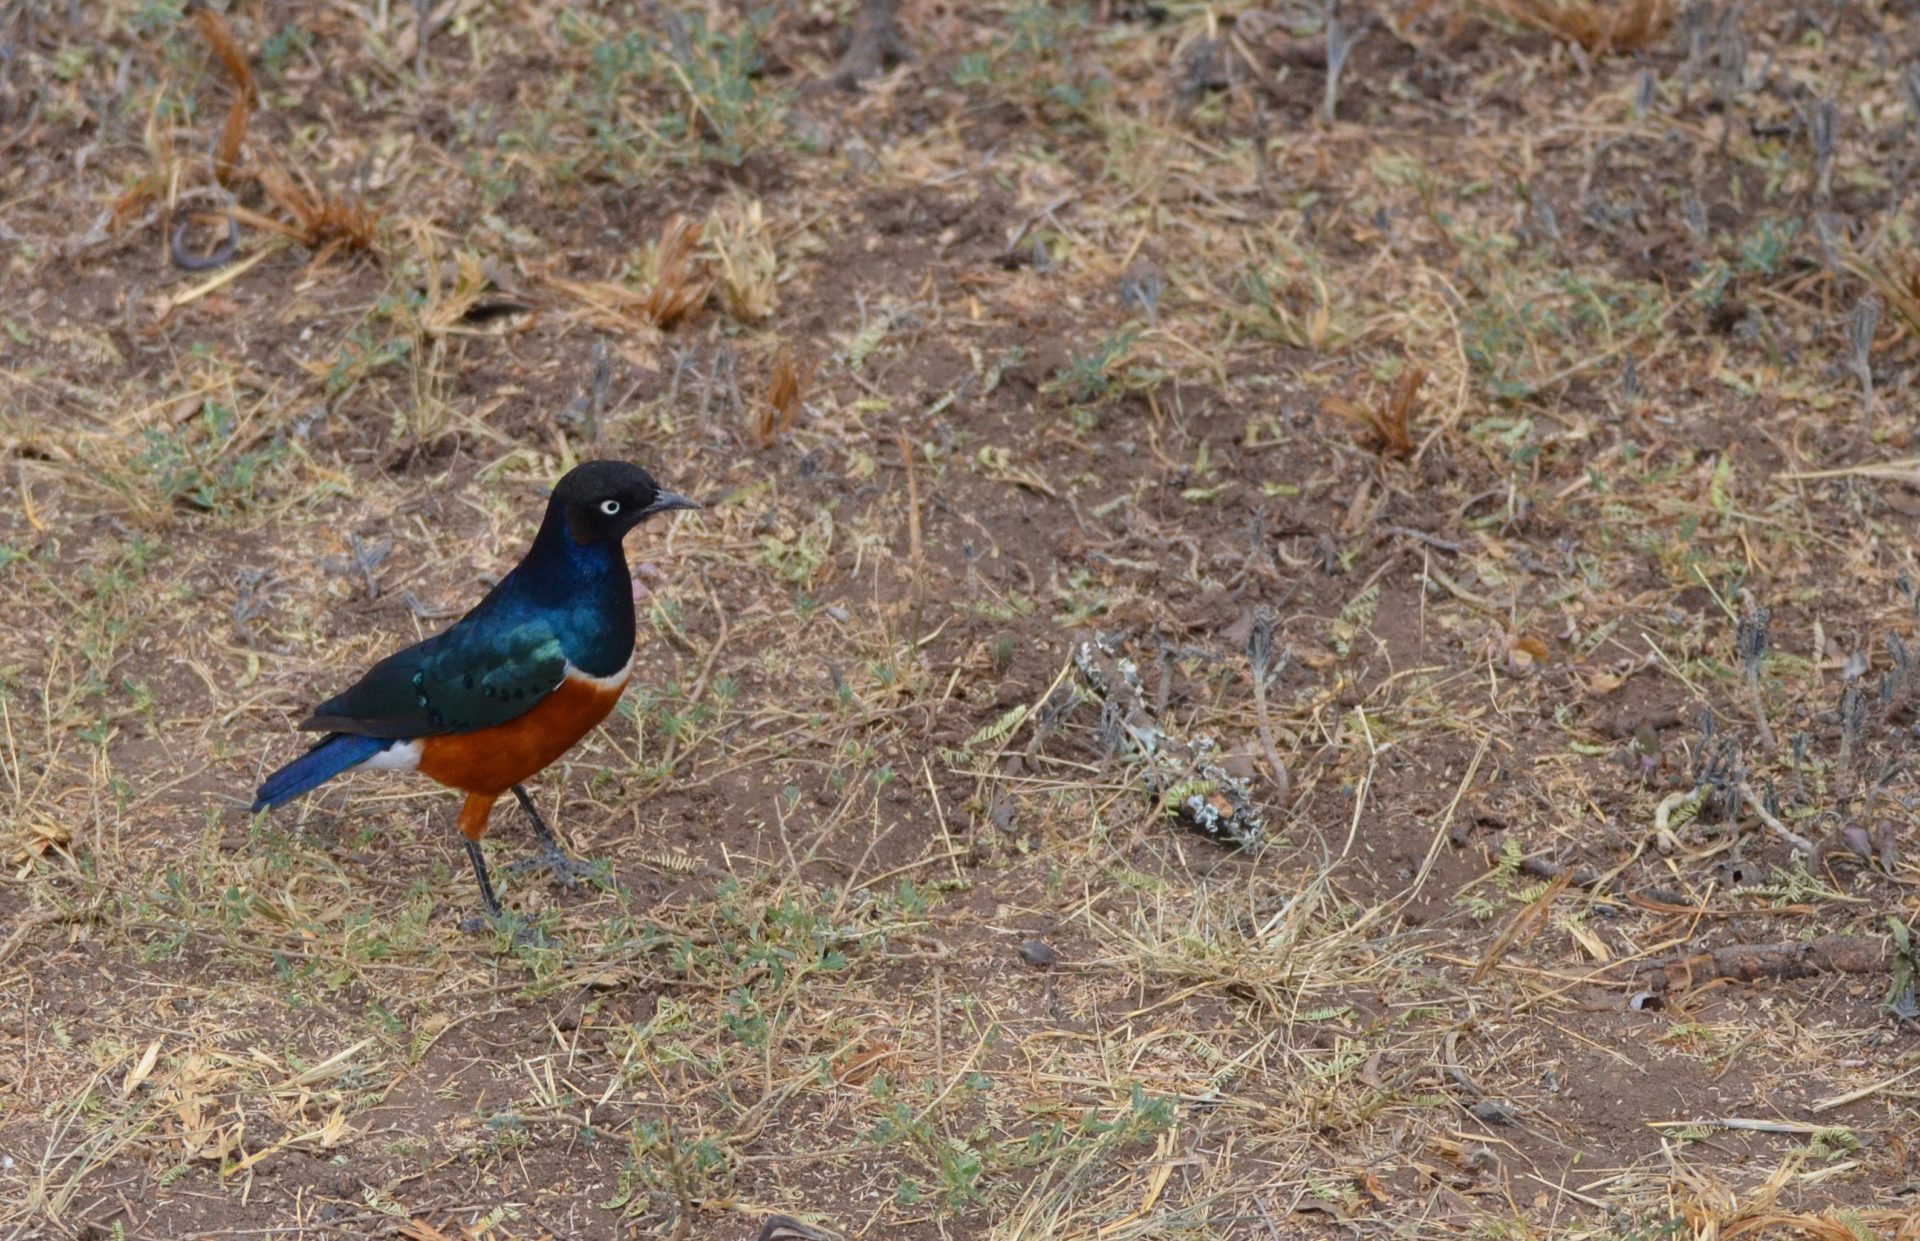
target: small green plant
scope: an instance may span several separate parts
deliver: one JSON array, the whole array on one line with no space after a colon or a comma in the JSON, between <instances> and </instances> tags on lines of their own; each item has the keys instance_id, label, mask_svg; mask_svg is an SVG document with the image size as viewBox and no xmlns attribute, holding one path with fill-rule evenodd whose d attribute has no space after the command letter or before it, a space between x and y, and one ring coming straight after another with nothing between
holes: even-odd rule
<instances>
[{"instance_id":1,"label":"small green plant","mask_svg":"<svg viewBox=\"0 0 1920 1241\"><path fill-rule=\"evenodd\" d=\"M1511 234L1471 235L1448 222L1448 231L1458 249L1465 279L1466 309L1459 325L1464 356L1496 399L1520 402L1614 358L1661 330L1671 304L1662 289L1650 283L1530 261L1533 253Z\"/></svg>"},{"instance_id":2,"label":"small green plant","mask_svg":"<svg viewBox=\"0 0 1920 1241\"><path fill-rule=\"evenodd\" d=\"M1044 387L1044 391L1061 395L1074 404L1084 404L1105 398L1124 374L1123 366L1140 334L1136 329L1123 329L1105 338L1094 352L1071 359L1067 366L1057 371Z\"/></svg>"},{"instance_id":3,"label":"small green plant","mask_svg":"<svg viewBox=\"0 0 1920 1241\"><path fill-rule=\"evenodd\" d=\"M313 36L301 26L289 23L263 42L260 54L262 67L270 77L279 78L283 76L289 63L294 56L309 53L313 44Z\"/></svg>"},{"instance_id":4,"label":"small green plant","mask_svg":"<svg viewBox=\"0 0 1920 1241\"><path fill-rule=\"evenodd\" d=\"M396 333L377 340L369 325L363 323L349 333L323 374L323 391L329 399L341 396L369 376L404 360L411 352L413 342L410 336Z\"/></svg>"},{"instance_id":5,"label":"small green plant","mask_svg":"<svg viewBox=\"0 0 1920 1241\"><path fill-rule=\"evenodd\" d=\"M651 1119L634 1125L629 1143L629 1153L619 1175L616 1192L611 1199L601 1204L603 1209L620 1211L629 1218L648 1215L656 1208L670 1210L675 1217L698 1201L724 1196L723 1191L732 1174L732 1160L725 1148L711 1137L682 1137L667 1120Z\"/></svg>"},{"instance_id":6,"label":"small green plant","mask_svg":"<svg viewBox=\"0 0 1920 1241\"><path fill-rule=\"evenodd\" d=\"M1769 278L1778 274L1791 256L1801 227L1799 220L1778 220L1768 217L1758 221L1751 232L1739 241L1738 252L1741 271Z\"/></svg>"},{"instance_id":7,"label":"small green plant","mask_svg":"<svg viewBox=\"0 0 1920 1241\"><path fill-rule=\"evenodd\" d=\"M154 36L181 22L185 14L185 0L147 0L129 19L129 26L135 33L144 37Z\"/></svg>"},{"instance_id":8,"label":"small green plant","mask_svg":"<svg viewBox=\"0 0 1920 1241\"><path fill-rule=\"evenodd\" d=\"M1887 920L1891 937L1895 948L1895 956L1891 982L1884 1002L1889 1011L1901 1020L1910 1023L1920 1022L1920 999L1916 999L1916 978L1920 973L1920 961L1917 957L1910 927L1897 917L1889 916Z\"/></svg>"},{"instance_id":9,"label":"small green plant","mask_svg":"<svg viewBox=\"0 0 1920 1241\"><path fill-rule=\"evenodd\" d=\"M994 38L989 48L963 54L951 72L954 83L969 90L1023 100L1042 115L1058 119L1084 117L1110 84L1100 68L1088 68L1073 56L1073 44L1092 19L1087 4L1060 5L1033 0L1008 13L1005 34Z\"/></svg>"},{"instance_id":10,"label":"small green plant","mask_svg":"<svg viewBox=\"0 0 1920 1241\"><path fill-rule=\"evenodd\" d=\"M165 506L181 503L206 512L226 514L252 507L260 478L284 455L285 443L276 436L257 446L243 446L240 422L231 406L210 399L203 401L196 417L178 425L144 428L141 448L131 463L137 479Z\"/></svg>"},{"instance_id":11,"label":"small green plant","mask_svg":"<svg viewBox=\"0 0 1920 1241\"><path fill-rule=\"evenodd\" d=\"M773 10L753 9L737 25L723 28L699 10L668 11L652 30L629 30L615 38L596 27L588 15L569 12L561 26L569 40L590 45L590 65L580 106L592 143L611 171L627 176L642 171L658 157L683 162L705 160L737 167L755 153L772 148L781 138L788 94L764 86L762 43ZM635 109L632 95L637 88L653 92L671 106L662 116L657 109Z\"/></svg>"},{"instance_id":12,"label":"small green plant","mask_svg":"<svg viewBox=\"0 0 1920 1241\"><path fill-rule=\"evenodd\" d=\"M1276 261L1244 273L1244 288L1248 304L1230 308L1230 315L1260 335L1291 347L1317 354L1339 353L1362 339L1371 331L1371 324L1341 291L1341 282L1329 275L1319 255L1282 240Z\"/></svg>"}]
</instances>

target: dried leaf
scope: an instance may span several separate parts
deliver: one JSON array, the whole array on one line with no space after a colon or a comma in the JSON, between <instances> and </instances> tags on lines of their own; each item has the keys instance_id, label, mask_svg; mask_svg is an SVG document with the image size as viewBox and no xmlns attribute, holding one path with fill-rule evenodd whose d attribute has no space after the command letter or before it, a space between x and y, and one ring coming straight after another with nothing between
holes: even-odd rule
<instances>
[{"instance_id":1,"label":"dried leaf","mask_svg":"<svg viewBox=\"0 0 1920 1241\"><path fill-rule=\"evenodd\" d=\"M121 1090L122 1097L128 1097L150 1075L156 1063L164 1039L156 1037L149 1045L140 1060L122 1083Z\"/></svg>"}]
</instances>

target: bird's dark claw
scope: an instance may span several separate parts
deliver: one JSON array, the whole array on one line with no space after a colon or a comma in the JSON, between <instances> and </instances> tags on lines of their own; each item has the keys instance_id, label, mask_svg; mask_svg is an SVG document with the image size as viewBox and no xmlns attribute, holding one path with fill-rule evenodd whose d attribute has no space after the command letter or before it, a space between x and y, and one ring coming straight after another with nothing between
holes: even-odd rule
<instances>
[{"instance_id":1,"label":"bird's dark claw","mask_svg":"<svg viewBox=\"0 0 1920 1241\"><path fill-rule=\"evenodd\" d=\"M533 857L506 865L505 869L510 873L517 875L544 870L550 872L556 882L570 894L579 894L583 889L582 879L592 879L598 870L598 864L569 857L554 843L543 841Z\"/></svg>"},{"instance_id":2,"label":"bird's dark claw","mask_svg":"<svg viewBox=\"0 0 1920 1241\"><path fill-rule=\"evenodd\" d=\"M569 894L578 894L582 889L582 878L595 878L599 870L597 864L569 857L560 846L558 839L539 812L532 799L523 786L515 785L512 790L534 828L539 845L533 857L510 865L506 869L511 873L519 874L545 869Z\"/></svg>"},{"instance_id":3,"label":"bird's dark claw","mask_svg":"<svg viewBox=\"0 0 1920 1241\"><path fill-rule=\"evenodd\" d=\"M472 933L494 932L508 935L513 947L551 948L556 946L555 941L538 928L525 923L516 915L505 912L483 915L475 914L461 921L460 928L463 932Z\"/></svg>"}]
</instances>

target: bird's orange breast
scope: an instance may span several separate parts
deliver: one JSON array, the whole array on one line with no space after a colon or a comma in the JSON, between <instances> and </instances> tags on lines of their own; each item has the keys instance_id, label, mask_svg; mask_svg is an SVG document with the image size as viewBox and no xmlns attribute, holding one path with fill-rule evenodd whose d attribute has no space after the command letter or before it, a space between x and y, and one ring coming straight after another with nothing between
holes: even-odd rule
<instances>
[{"instance_id":1,"label":"bird's orange breast","mask_svg":"<svg viewBox=\"0 0 1920 1241\"><path fill-rule=\"evenodd\" d=\"M469 793L498 796L556 761L608 715L625 689L626 672L613 679L597 680L573 673L535 707L508 723L474 732L422 738L418 770L443 785Z\"/></svg>"}]
</instances>

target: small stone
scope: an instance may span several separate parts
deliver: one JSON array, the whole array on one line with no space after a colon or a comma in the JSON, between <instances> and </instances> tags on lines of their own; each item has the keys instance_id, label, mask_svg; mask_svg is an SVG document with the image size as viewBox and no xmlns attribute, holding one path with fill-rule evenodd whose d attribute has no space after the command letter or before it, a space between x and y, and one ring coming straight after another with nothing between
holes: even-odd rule
<instances>
[{"instance_id":1,"label":"small stone","mask_svg":"<svg viewBox=\"0 0 1920 1241\"><path fill-rule=\"evenodd\" d=\"M1022 942L1016 949L1024 963L1037 969L1048 969L1057 964L1059 957L1057 951L1045 941L1035 939Z\"/></svg>"}]
</instances>

